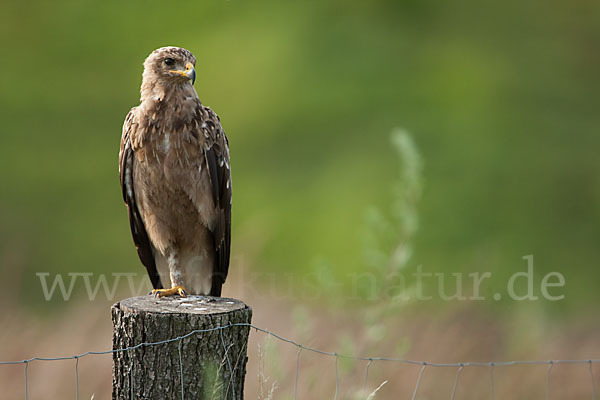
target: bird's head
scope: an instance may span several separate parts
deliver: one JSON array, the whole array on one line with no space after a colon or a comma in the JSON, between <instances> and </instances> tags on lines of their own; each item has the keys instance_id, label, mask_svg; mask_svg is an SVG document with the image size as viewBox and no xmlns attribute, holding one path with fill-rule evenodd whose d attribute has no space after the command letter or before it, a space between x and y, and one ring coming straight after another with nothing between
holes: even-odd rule
<instances>
[{"instance_id":1,"label":"bird's head","mask_svg":"<svg viewBox=\"0 0 600 400\"><path fill-rule=\"evenodd\" d=\"M177 47L163 47L152 52L146 59L144 63L143 84L149 84L167 87L180 84L194 84L196 75L194 67L196 62L194 55L189 51L185 49Z\"/></svg>"}]
</instances>

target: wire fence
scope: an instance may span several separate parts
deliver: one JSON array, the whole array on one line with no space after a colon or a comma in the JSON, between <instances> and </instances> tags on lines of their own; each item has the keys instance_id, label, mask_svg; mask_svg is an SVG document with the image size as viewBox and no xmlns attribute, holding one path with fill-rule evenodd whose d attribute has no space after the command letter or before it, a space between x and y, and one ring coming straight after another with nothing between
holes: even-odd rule
<instances>
[{"instance_id":1,"label":"wire fence","mask_svg":"<svg viewBox=\"0 0 600 400\"><path fill-rule=\"evenodd\" d=\"M241 327L248 327L256 332L261 332L282 342L297 347L294 392L294 399L297 399L298 390L299 368L302 352L309 352L328 357L335 358L335 374L336 378L334 400L338 399L340 384L340 377L338 363L339 359L347 359L367 362L364 374L363 390L365 388L369 377L369 370L374 362L390 362L421 366L412 395L411 400L415 400L422 382L423 375L427 368L456 368L456 373L450 396L451 400L455 398L461 375L464 369L470 367L489 367L489 399L494 400L495 394L494 371L496 367L523 365L546 365L546 387L545 400L550 399L550 392L551 372L554 365L561 364L577 364L588 365L592 400L596 400L596 383L594 377L594 364L600 363L600 359L525 360L521 361L440 363L389 357L377 357L355 356L326 351L301 344L291 339L283 337L276 333L248 323L238 323L206 329L193 330L184 335L156 342L144 342L129 347L104 351L89 351L78 355L58 357L35 357L18 361L0 361L0 365L24 365L25 400L29 400L28 379L28 365L34 362L75 360L76 399L79 400L79 360L85 357L97 355L104 355L135 350L141 347L162 345L170 343L179 342L179 365L181 377L181 398L184 399L183 373L181 346L183 340L192 336L204 333L219 331L229 370L233 371L227 352L227 345L222 335L222 331L236 326ZM232 397L236 398L234 392Z\"/></svg>"}]
</instances>

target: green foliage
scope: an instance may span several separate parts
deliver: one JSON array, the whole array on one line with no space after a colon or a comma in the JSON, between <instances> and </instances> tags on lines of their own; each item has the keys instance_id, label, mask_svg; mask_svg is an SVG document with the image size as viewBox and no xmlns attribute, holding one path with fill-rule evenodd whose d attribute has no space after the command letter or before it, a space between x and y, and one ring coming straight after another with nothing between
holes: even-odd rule
<instances>
[{"instance_id":1,"label":"green foliage","mask_svg":"<svg viewBox=\"0 0 600 400\"><path fill-rule=\"evenodd\" d=\"M224 382L222 374L223 363L214 363L206 362L204 370L203 382L205 382L204 387L204 397L208 399L222 400L223 388Z\"/></svg>"},{"instance_id":2,"label":"green foliage","mask_svg":"<svg viewBox=\"0 0 600 400\"><path fill-rule=\"evenodd\" d=\"M137 104L142 61L151 50L169 44L188 47L198 58L196 87L202 100L218 112L230 139L234 190L233 257L253 251L252 269L264 272L290 273L297 282L324 259L331 279L348 285L354 273L364 271L363 245L369 267L380 268L397 235L411 235L420 226L414 244L395 254L390 268L422 266L429 271L456 272L493 271L492 290L502 286L511 274L522 269L521 256L533 253L536 258L536 275L559 270L566 278L565 300L547 305L551 309L576 309L597 300L600 218L597 164L600 83L597 52L599 3L546 1L543 8L531 0L489 3L412 1L326 2L189 2L107 1L94 3L63 0L50 2L5 0L0 13L0 35L4 59L0 81L0 118L3 124L0 151L0 261L22 303L43 304L37 272L145 272L136 257L118 187L116 163L121 124L129 108ZM403 176L404 187L394 188L397 175L395 147L411 148L402 139L391 148L387 139L390 128L400 125L409 128L427 166L424 175L426 190ZM421 195L418 221L412 208L393 207L389 212L368 211L369 225L379 227L374 236L387 239L371 246L364 236L363 210L384 210L396 199L412 205L408 191ZM261 237L259 248L240 240L241 232ZM398 217L403 224L389 226Z\"/></svg>"},{"instance_id":3,"label":"green foliage","mask_svg":"<svg viewBox=\"0 0 600 400\"><path fill-rule=\"evenodd\" d=\"M414 236L418 228L418 217L417 204L421 196L422 188L422 163L420 155L412 138L408 132L396 128L391 135L391 142L397 152L401 164L397 178L393 180L393 195L391 217L386 217L382 211L372 205L366 212L366 227L363 231L363 242L366 265L367 269L379 279L378 288L379 293L385 293L393 298L407 295L406 277L403 271L407 266L411 256ZM395 290L396 286L403 290Z\"/></svg>"},{"instance_id":4,"label":"green foliage","mask_svg":"<svg viewBox=\"0 0 600 400\"><path fill-rule=\"evenodd\" d=\"M279 368L274 369L280 376L282 370L280 367L275 351L274 344L269 335L264 341L262 346L258 344L258 386L259 390L258 397L259 400L272 400L278 384L273 380L265 370L266 358L268 354L269 362L277 360L277 365Z\"/></svg>"}]
</instances>

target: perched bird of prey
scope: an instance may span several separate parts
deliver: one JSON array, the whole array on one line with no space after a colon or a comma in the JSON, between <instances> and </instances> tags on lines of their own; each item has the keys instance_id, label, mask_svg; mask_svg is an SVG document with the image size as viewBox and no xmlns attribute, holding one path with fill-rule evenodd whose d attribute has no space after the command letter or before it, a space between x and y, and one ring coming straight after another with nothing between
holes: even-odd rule
<instances>
[{"instance_id":1,"label":"perched bird of prey","mask_svg":"<svg viewBox=\"0 0 600 400\"><path fill-rule=\"evenodd\" d=\"M231 184L228 142L217 115L200 101L194 88L196 59L188 50L176 47L163 47L152 52L144 62L140 105L131 109L124 122L119 155L119 170L123 197L128 209L132 235L140 260L146 267L154 289L152 293L159 297L177 294L184 297L188 294L219 296L228 272L230 254L231 210Z\"/></svg>"}]
</instances>

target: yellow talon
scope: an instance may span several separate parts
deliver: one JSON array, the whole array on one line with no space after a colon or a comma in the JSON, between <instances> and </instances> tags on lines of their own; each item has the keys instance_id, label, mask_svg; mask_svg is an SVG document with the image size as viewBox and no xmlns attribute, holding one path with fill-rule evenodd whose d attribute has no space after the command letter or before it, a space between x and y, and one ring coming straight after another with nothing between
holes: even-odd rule
<instances>
[{"instance_id":1,"label":"yellow talon","mask_svg":"<svg viewBox=\"0 0 600 400\"><path fill-rule=\"evenodd\" d=\"M150 293L154 296L159 298L173 295L178 294L182 297L186 298L186 289L182 286L175 286L169 289L155 289Z\"/></svg>"}]
</instances>

